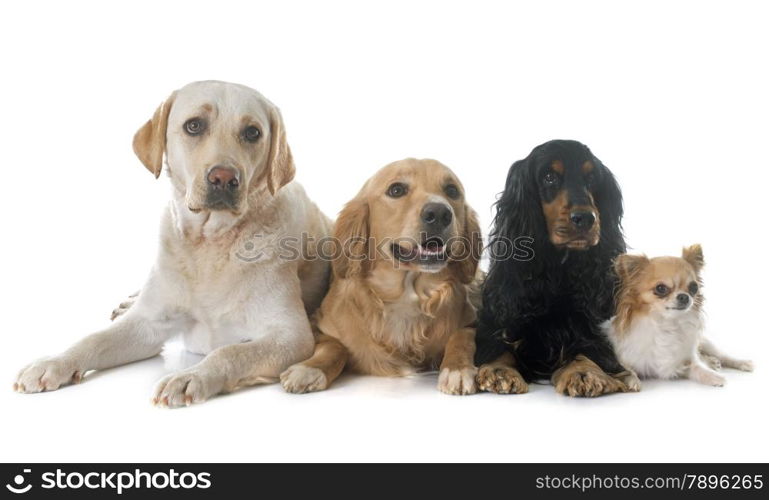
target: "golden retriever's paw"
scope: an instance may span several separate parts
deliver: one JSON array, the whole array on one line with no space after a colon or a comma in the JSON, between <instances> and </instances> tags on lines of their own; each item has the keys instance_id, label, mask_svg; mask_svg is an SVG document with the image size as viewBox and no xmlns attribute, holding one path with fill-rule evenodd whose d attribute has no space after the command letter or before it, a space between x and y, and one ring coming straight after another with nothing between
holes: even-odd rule
<instances>
[{"instance_id":1,"label":"golden retriever's paw","mask_svg":"<svg viewBox=\"0 0 769 500\"><path fill-rule=\"evenodd\" d=\"M164 377L156 387L152 401L155 406L169 408L176 408L184 406L189 406L194 403L201 403L222 391L223 386L222 379L193 366L192 368Z\"/></svg>"},{"instance_id":2,"label":"golden retriever's paw","mask_svg":"<svg viewBox=\"0 0 769 500\"><path fill-rule=\"evenodd\" d=\"M520 394L527 393L529 389L528 385L525 380L515 368L490 364L480 366L476 379L479 390L489 392L500 394Z\"/></svg>"},{"instance_id":3,"label":"golden retriever's paw","mask_svg":"<svg viewBox=\"0 0 769 500\"><path fill-rule=\"evenodd\" d=\"M443 368L439 374L438 385L438 389L445 394L456 395L465 395L477 393L476 377L477 373L477 368L473 367L466 367L459 369Z\"/></svg>"},{"instance_id":4,"label":"golden retriever's paw","mask_svg":"<svg viewBox=\"0 0 769 500\"><path fill-rule=\"evenodd\" d=\"M328 385L327 378L322 370L301 364L295 364L284 371L280 376L281 383L285 391L297 394L320 391L327 389Z\"/></svg>"},{"instance_id":5,"label":"golden retriever's paw","mask_svg":"<svg viewBox=\"0 0 769 500\"><path fill-rule=\"evenodd\" d=\"M65 385L73 383L79 383L82 378L82 373L74 362L64 357L54 357L37 361L29 365L19 372L13 387L16 392L25 393L35 393L47 391L54 391Z\"/></svg>"},{"instance_id":6,"label":"golden retriever's paw","mask_svg":"<svg viewBox=\"0 0 769 500\"><path fill-rule=\"evenodd\" d=\"M589 369L585 370L576 369L570 370L558 378L555 387L556 391L561 394L573 397L596 397L607 394L618 392L622 392L622 384L609 375L601 371Z\"/></svg>"}]
</instances>

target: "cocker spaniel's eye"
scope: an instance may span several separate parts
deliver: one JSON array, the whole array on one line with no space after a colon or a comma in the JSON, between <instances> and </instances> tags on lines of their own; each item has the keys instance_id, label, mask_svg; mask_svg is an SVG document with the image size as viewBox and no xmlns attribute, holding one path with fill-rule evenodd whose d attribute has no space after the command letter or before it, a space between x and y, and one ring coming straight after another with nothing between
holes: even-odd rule
<instances>
[{"instance_id":1,"label":"cocker spaniel's eye","mask_svg":"<svg viewBox=\"0 0 769 500\"><path fill-rule=\"evenodd\" d=\"M460 196L460 192L457 186L453 184L448 184L444 189L444 191L449 198L454 199L458 199Z\"/></svg>"},{"instance_id":2,"label":"cocker spaniel's eye","mask_svg":"<svg viewBox=\"0 0 769 500\"><path fill-rule=\"evenodd\" d=\"M242 133L243 139L247 141L252 143L256 142L259 138L261 134L259 129L255 126L249 126L244 129Z\"/></svg>"},{"instance_id":3,"label":"cocker spaniel's eye","mask_svg":"<svg viewBox=\"0 0 769 500\"><path fill-rule=\"evenodd\" d=\"M206 122L200 118L191 118L184 123L184 129L186 133L192 136L196 136L202 134L205 130L206 126Z\"/></svg>"},{"instance_id":4,"label":"cocker spaniel's eye","mask_svg":"<svg viewBox=\"0 0 769 500\"><path fill-rule=\"evenodd\" d=\"M545 174L544 179L544 183L549 186L555 185L558 181L558 175L551 171L550 171Z\"/></svg>"},{"instance_id":5,"label":"cocker spaniel's eye","mask_svg":"<svg viewBox=\"0 0 769 500\"><path fill-rule=\"evenodd\" d=\"M688 292L689 290L690 295L694 296L698 293L699 289L699 285L695 282L691 282L688 287Z\"/></svg>"},{"instance_id":6,"label":"cocker spaniel's eye","mask_svg":"<svg viewBox=\"0 0 769 500\"><path fill-rule=\"evenodd\" d=\"M407 194L408 190L408 185L398 182L392 184L388 187L387 194L390 197L395 198L399 198Z\"/></svg>"},{"instance_id":7,"label":"cocker spaniel's eye","mask_svg":"<svg viewBox=\"0 0 769 500\"><path fill-rule=\"evenodd\" d=\"M655 294L660 297L663 297L668 295L670 291L669 287L667 285L660 283L655 286L654 291Z\"/></svg>"}]
</instances>

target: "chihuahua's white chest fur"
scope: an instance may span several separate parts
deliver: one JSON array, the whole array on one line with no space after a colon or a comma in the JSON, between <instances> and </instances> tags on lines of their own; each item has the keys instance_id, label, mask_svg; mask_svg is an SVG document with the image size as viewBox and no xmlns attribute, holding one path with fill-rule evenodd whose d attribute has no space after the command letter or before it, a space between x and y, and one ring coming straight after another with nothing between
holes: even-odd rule
<instances>
[{"instance_id":1,"label":"chihuahua's white chest fur","mask_svg":"<svg viewBox=\"0 0 769 500\"><path fill-rule=\"evenodd\" d=\"M635 318L627 331L621 334L615 331L609 320L603 326L610 339L621 362L625 367L634 370L641 378L657 378L668 379L680 377L686 373L698 351L704 325L700 311L690 310L674 319L648 315Z\"/></svg>"}]
</instances>

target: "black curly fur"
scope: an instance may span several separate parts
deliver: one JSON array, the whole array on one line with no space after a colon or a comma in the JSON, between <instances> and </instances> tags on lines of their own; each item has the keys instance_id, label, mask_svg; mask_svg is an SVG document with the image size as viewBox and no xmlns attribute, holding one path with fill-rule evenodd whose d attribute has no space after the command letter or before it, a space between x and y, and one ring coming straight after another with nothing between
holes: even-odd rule
<instances>
[{"instance_id":1,"label":"black curly fur","mask_svg":"<svg viewBox=\"0 0 769 500\"><path fill-rule=\"evenodd\" d=\"M496 204L496 213L490 243L492 250L502 240L510 241L520 237L530 237L533 257L527 260L492 255L491 265L483 287L482 304L478 321L476 361L478 365L492 361L508 350L514 353L519 371L528 380L548 377L558 368L581 354L596 362L606 373L620 373L623 369L598 325L613 315L616 280L612 267L613 259L626 250L621 224L623 212L621 191L612 173L581 142L554 140L536 147L526 159L518 161L510 168L504 190ZM557 248L550 240L542 207L542 177L554 160L560 160L566 168L579 168L587 159L594 164L594 181L576 187L592 193L595 206L600 215L601 227L599 243L585 251Z\"/></svg>"}]
</instances>

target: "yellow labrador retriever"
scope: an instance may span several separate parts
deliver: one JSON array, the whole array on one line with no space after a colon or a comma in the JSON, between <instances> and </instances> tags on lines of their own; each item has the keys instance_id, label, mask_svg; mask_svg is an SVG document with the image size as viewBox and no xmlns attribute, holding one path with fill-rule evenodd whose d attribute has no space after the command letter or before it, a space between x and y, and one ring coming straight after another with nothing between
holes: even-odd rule
<instances>
[{"instance_id":1,"label":"yellow labrador retriever","mask_svg":"<svg viewBox=\"0 0 769 500\"><path fill-rule=\"evenodd\" d=\"M207 355L199 364L163 379L155 390L154 401L161 406L175 407L205 400L219 393L252 384L276 381L283 370L313 353L314 340L307 314L318 307L328 287L330 270L328 261L313 257L312 242L328 236L331 224L294 181L294 164L278 109L256 91L241 85L209 81L193 83L173 93L134 136L134 150L141 161L157 178L162 170L164 153L173 196L162 219L161 239L156 263L135 303L108 328L86 337L60 355L34 362L19 373L14 387L18 392L33 393L55 389L72 382L79 382L86 372L117 366L157 355L169 338L181 332L187 350ZM292 241L300 258L290 258L278 247Z\"/></svg>"}]
</instances>

